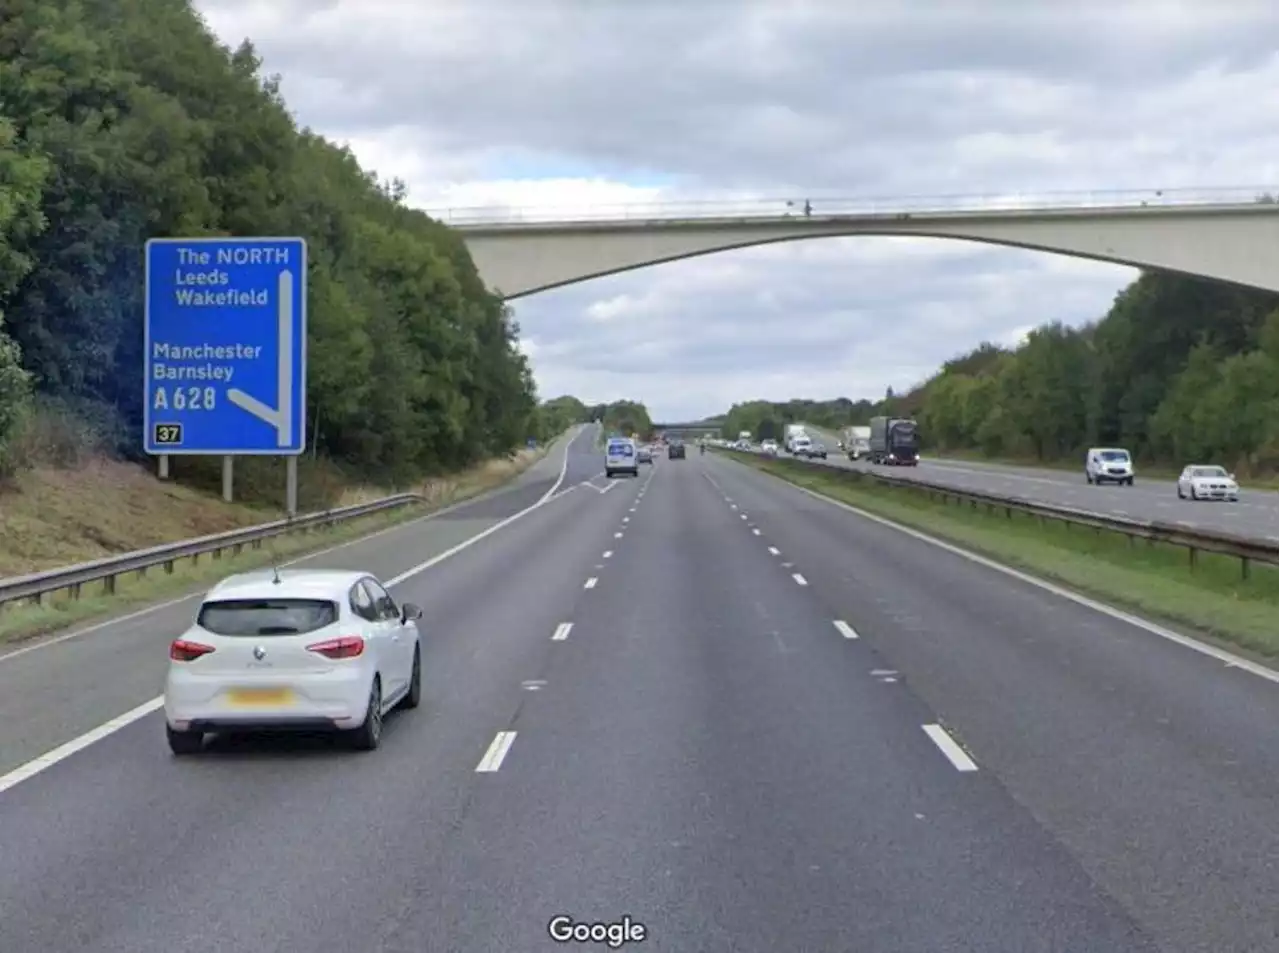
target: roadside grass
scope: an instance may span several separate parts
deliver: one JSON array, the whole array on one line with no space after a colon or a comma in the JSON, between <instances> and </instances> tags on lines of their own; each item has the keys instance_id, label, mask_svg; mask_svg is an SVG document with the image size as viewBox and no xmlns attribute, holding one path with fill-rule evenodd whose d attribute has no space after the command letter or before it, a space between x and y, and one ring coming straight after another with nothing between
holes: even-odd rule
<instances>
[{"instance_id":1,"label":"roadside grass","mask_svg":"<svg viewBox=\"0 0 1280 953\"><path fill-rule=\"evenodd\" d=\"M115 594L104 593L97 584L86 584L79 599L66 592L48 595L40 602L0 604L0 645L19 642L56 632L72 625L120 615L148 604L201 592L219 578L301 557L424 516L506 484L547 454L549 446L533 451L521 451L514 456L487 461L459 475L432 479L409 489L421 493L424 502L322 528L300 531L263 541L260 548L247 548L237 555L226 553L220 558L211 554L175 562L172 574L165 574L163 567L117 577ZM346 493L338 505L349 505L388 494L359 487ZM251 522L262 523L279 517L267 511Z\"/></svg>"},{"instance_id":2,"label":"roadside grass","mask_svg":"<svg viewBox=\"0 0 1280 953\"><path fill-rule=\"evenodd\" d=\"M1188 628L1206 641L1226 646L1274 668L1277 662L1278 577L1276 567L1251 563L1249 579L1242 578L1239 559L1200 552L1193 570L1186 549L1015 513L1011 516L936 501L909 489L879 485L850 472L828 470L736 453L731 458L818 493L906 525L1121 608Z\"/></svg>"},{"instance_id":3,"label":"roadside grass","mask_svg":"<svg viewBox=\"0 0 1280 953\"><path fill-rule=\"evenodd\" d=\"M958 451L948 451L944 453L929 451L923 455L924 459L960 463L974 463L1050 470L1083 474L1083 461L1046 461L1001 457L989 457L976 452ZM1137 471L1139 480L1146 479L1176 481L1182 469L1165 465L1150 465L1139 462ZM1237 470L1237 483L1244 488L1275 490L1280 487L1280 481L1274 473L1270 475L1254 475Z\"/></svg>"}]
</instances>

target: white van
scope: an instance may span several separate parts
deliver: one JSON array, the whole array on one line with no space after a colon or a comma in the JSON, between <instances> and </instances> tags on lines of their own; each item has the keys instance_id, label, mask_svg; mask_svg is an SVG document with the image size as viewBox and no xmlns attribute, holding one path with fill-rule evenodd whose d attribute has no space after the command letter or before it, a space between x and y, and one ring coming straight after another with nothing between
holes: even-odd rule
<instances>
[{"instance_id":1,"label":"white van","mask_svg":"<svg viewBox=\"0 0 1280 953\"><path fill-rule=\"evenodd\" d=\"M636 441L631 438L611 437L607 439L605 468L606 478L612 478L616 474L627 473L637 477L639 471Z\"/></svg>"},{"instance_id":2,"label":"white van","mask_svg":"<svg viewBox=\"0 0 1280 953\"><path fill-rule=\"evenodd\" d=\"M1085 471L1087 482L1094 485L1110 482L1132 486L1134 482L1134 471L1132 458L1128 450L1117 448L1091 448L1087 451Z\"/></svg>"}]
</instances>

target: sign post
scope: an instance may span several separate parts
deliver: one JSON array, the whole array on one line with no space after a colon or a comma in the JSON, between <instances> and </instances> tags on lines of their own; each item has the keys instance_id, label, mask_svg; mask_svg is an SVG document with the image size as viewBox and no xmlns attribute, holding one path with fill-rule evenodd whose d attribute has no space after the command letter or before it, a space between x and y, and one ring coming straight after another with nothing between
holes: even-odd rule
<instances>
[{"instance_id":1,"label":"sign post","mask_svg":"<svg viewBox=\"0 0 1280 953\"><path fill-rule=\"evenodd\" d=\"M169 455L223 456L223 493L230 498L234 455L275 455L288 457L286 507L292 516L297 504L297 456L305 451L306 339L306 242L300 238L166 238L147 241L146 264L144 447L148 454L160 456L163 468Z\"/></svg>"}]
</instances>

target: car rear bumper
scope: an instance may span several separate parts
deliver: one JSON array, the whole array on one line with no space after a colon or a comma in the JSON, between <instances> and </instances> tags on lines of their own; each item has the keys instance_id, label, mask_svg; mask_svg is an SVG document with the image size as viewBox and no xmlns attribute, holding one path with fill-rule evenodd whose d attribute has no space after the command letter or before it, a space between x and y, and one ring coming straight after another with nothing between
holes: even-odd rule
<instances>
[{"instance_id":1,"label":"car rear bumper","mask_svg":"<svg viewBox=\"0 0 1280 953\"><path fill-rule=\"evenodd\" d=\"M363 723L367 710L370 690L369 673L354 669L275 683L259 680L234 681L198 676L182 671L171 672L166 684L164 706L166 721L173 730L206 732L257 729L280 730L327 730L356 728ZM290 693L287 700L277 704L238 704L233 697L236 689L281 688Z\"/></svg>"}]
</instances>

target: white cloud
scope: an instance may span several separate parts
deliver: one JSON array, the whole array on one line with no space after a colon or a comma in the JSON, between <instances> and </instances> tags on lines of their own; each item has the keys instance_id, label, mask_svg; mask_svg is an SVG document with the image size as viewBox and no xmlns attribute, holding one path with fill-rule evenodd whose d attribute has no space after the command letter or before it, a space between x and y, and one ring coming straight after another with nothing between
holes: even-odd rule
<instances>
[{"instance_id":1,"label":"white cloud","mask_svg":"<svg viewBox=\"0 0 1280 953\"><path fill-rule=\"evenodd\" d=\"M587 4L556 0L197 0L224 43L251 36L302 122L352 147L366 166L407 181L414 203L439 210L551 208L568 217L654 202L712 198L1045 194L1053 192L1275 184L1280 131L1276 6L1272 1L1082 0L1072 5L959 0L942 8L916 0L881 0L857 4L753 2ZM754 397L872 396L911 385L983 339L1012 343L1042 321L1084 322L1101 316L1132 270L1057 256L934 240L865 238L808 241L726 253L609 277L519 300L516 309L544 397L569 392L590 400L641 398L661 417L696 417Z\"/></svg>"}]
</instances>

